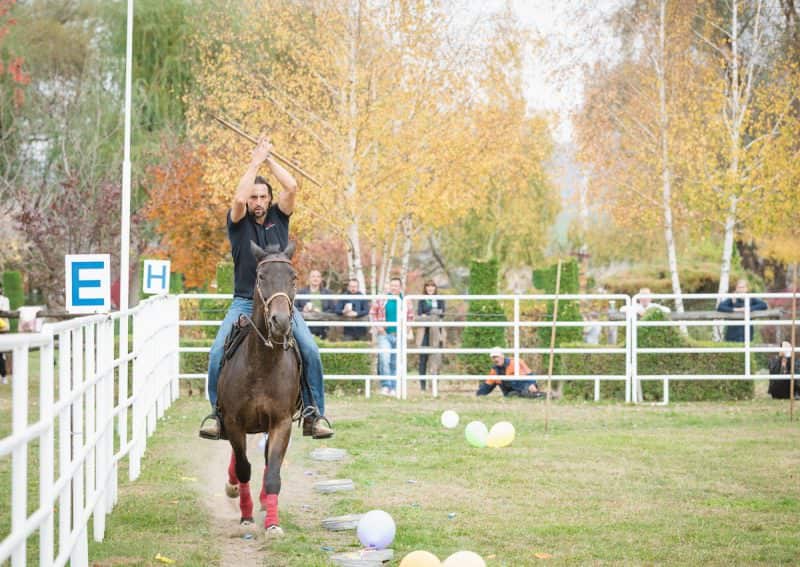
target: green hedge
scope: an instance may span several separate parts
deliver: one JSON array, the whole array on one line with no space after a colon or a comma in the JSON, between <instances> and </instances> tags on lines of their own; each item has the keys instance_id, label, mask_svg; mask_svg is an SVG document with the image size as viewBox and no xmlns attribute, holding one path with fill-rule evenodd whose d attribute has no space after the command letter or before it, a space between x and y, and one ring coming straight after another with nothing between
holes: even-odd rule
<instances>
[{"instance_id":1,"label":"green hedge","mask_svg":"<svg viewBox=\"0 0 800 567\"><path fill-rule=\"evenodd\" d=\"M367 375L371 374L371 355L367 353L321 353L323 370L325 375L334 374L342 374ZM364 380L333 380L324 382L326 394L339 393L363 393L364 385ZM321 348L370 348L370 341L328 341L314 337Z\"/></svg>"},{"instance_id":2,"label":"green hedge","mask_svg":"<svg viewBox=\"0 0 800 567\"><path fill-rule=\"evenodd\" d=\"M498 261L494 259L485 262L479 261L472 261L470 270L469 295L497 295L498 267ZM463 332L462 346L466 348L491 348L497 346L502 347L506 346L505 335L505 329L501 327L466 327ZM497 300L470 301L467 321L505 321L506 317L500 304ZM464 372L470 374L485 374L489 364L487 354L469 354L462 357L465 367Z\"/></svg>"},{"instance_id":3,"label":"green hedge","mask_svg":"<svg viewBox=\"0 0 800 567\"><path fill-rule=\"evenodd\" d=\"M640 376L662 374L744 374L744 357L742 353L691 353L659 354L638 354L638 372ZM670 401L710 401L751 399L754 394L754 382L750 380L721 380L717 381L681 380L670 380ZM621 354L560 354L560 374L599 376L625 374L625 356ZM692 340L681 335L676 327L640 327L638 331L638 347L643 348L688 347L723 347L741 346L741 343L717 343ZM564 395L571 398L594 399L594 381L570 381L565 384ZM614 381L601 381L601 399L624 399L624 380ZM642 392L645 400L661 400L664 385L659 381L642 381ZM643 320L664 320L666 316L658 310L650 310ZM607 345L594 346L579 342L561 345L565 347L602 348ZM763 357L752 356L752 369L764 362Z\"/></svg>"},{"instance_id":4,"label":"green hedge","mask_svg":"<svg viewBox=\"0 0 800 567\"><path fill-rule=\"evenodd\" d=\"M562 264L559 294L579 294L579 267L577 261L572 260ZM535 287L547 294L556 294L557 264L550 267L533 271L533 282ZM583 319L580 310L579 302L575 300L560 300L558 306L558 321L579 321ZM582 340L582 327L558 327L556 331L555 346L558 347L566 343L578 342ZM545 347L549 347L551 341L552 327L541 327L537 329L538 343ZM554 301L547 301L544 320L552 321ZM561 374L565 373L560 366L562 361L557 356L554 362L554 374Z\"/></svg>"},{"instance_id":5,"label":"green hedge","mask_svg":"<svg viewBox=\"0 0 800 567\"><path fill-rule=\"evenodd\" d=\"M370 353L344 353L340 354L324 353L320 356L325 374L353 374L364 375L371 374L371 368ZM180 361L180 373L206 373L208 366L208 353L182 353ZM326 392L331 393L337 389L355 392L363 391L364 382L360 380L349 381L337 380L325 382ZM371 344L367 341L331 342L317 339L318 345L322 348L368 348ZM181 346L188 347L209 347L214 339L181 339Z\"/></svg>"},{"instance_id":6,"label":"green hedge","mask_svg":"<svg viewBox=\"0 0 800 567\"><path fill-rule=\"evenodd\" d=\"M10 310L15 310L24 305L24 290L22 274L18 271L5 271L3 274L3 284L4 294L9 298L10 306ZM19 320L16 318L10 318L10 332L17 332Z\"/></svg>"}]
</instances>

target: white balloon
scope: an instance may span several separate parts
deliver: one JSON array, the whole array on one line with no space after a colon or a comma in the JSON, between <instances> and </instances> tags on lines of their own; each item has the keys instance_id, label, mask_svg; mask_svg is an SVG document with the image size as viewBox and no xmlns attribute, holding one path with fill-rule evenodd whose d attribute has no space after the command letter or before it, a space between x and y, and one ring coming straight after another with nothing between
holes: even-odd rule
<instances>
[{"instance_id":1,"label":"white balloon","mask_svg":"<svg viewBox=\"0 0 800 567\"><path fill-rule=\"evenodd\" d=\"M459 416L456 411L451 410L447 410L442 413L441 418L441 422L444 427L450 429L457 427L459 420Z\"/></svg>"}]
</instances>

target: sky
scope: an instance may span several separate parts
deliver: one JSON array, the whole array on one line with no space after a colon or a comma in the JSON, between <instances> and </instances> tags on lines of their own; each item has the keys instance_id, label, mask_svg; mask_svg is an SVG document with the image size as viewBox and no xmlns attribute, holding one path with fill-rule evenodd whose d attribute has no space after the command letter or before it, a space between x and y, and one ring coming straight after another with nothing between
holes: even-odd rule
<instances>
[{"instance_id":1,"label":"sky","mask_svg":"<svg viewBox=\"0 0 800 567\"><path fill-rule=\"evenodd\" d=\"M613 48L612 41L604 31L600 22L624 0L595 0L591 2L578 0L469 0L468 9L477 15L502 10L508 1L523 25L531 31L536 38L543 40L544 48L535 50L527 57L525 69L525 90L529 108L532 112L541 111L553 113L553 133L558 143L569 144L572 138L572 126L569 114L581 104L583 89L581 66L595 62L602 55Z\"/></svg>"}]
</instances>

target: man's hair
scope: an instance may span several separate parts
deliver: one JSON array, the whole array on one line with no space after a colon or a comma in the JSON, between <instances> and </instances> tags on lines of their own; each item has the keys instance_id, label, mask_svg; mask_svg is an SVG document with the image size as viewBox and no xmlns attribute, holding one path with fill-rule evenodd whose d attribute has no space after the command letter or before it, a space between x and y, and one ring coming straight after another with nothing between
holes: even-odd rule
<instances>
[{"instance_id":1,"label":"man's hair","mask_svg":"<svg viewBox=\"0 0 800 567\"><path fill-rule=\"evenodd\" d=\"M269 183L264 177L259 175L255 177L254 184L257 185L265 185L267 188L269 196L271 202L273 199L273 191L272 187Z\"/></svg>"},{"instance_id":2,"label":"man's hair","mask_svg":"<svg viewBox=\"0 0 800 567\"><path fill-rule=\"evenodd\" d=\"M401 283L402 286L402 279L399 277L395 276L390 278L390 282L395 281L397 281Z\"/></svg>"}]
</instances>

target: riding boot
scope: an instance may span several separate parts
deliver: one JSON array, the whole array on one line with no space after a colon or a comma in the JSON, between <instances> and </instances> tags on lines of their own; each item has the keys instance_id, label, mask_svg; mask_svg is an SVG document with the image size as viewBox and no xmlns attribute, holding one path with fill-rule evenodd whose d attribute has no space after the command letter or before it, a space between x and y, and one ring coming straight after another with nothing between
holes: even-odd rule
<instances>
[{"instance_id":1,"label":"riding boot","mask_svg":"<svg viewBox=\"0 0 800 567\"><path fill-rule=\"evenodd\" d=\"M308 416L303 419L303 436L310 436L314 439L323 439L332 437L334 433L329 421L323 416Z\"/></svg>"},{"instance_id":2,"label":"riding boot","mask_svg":"<svg viewBox=\"0 0 800 567\"><path fill-rule=\"evenodd\" d=\"M216 410L203 419L199 433L200 438L214 440L225 439L221 422L221 418Z\"/></svg>"}]
</instances>

